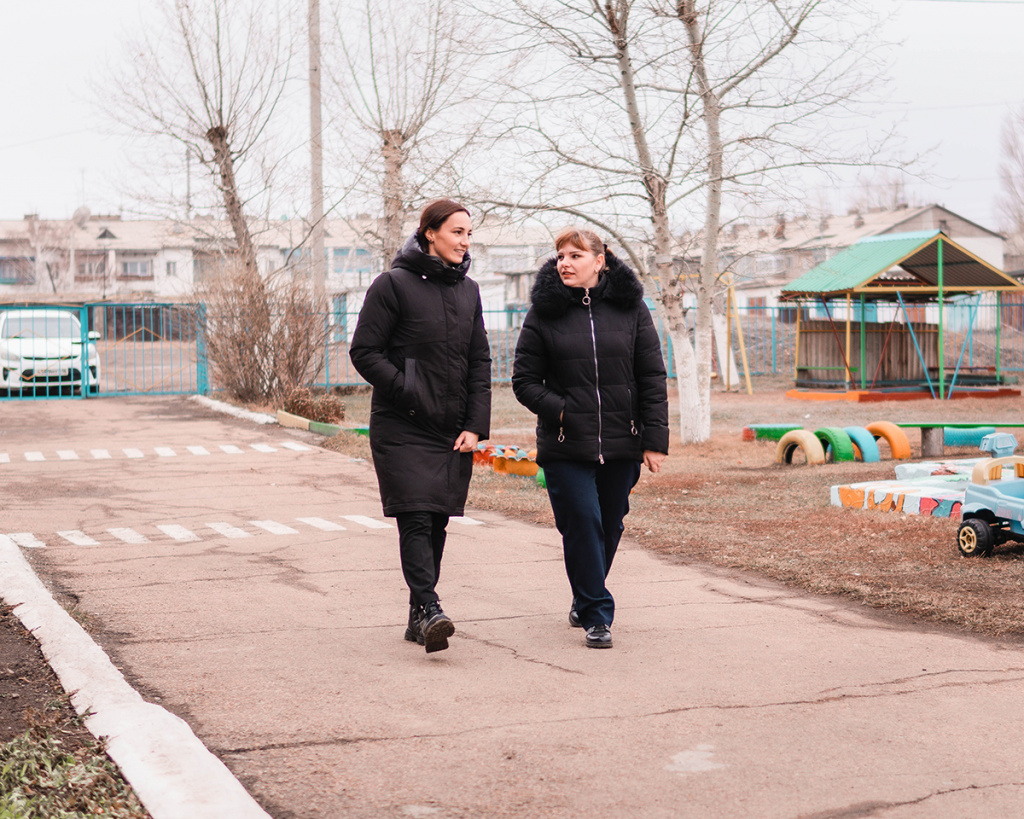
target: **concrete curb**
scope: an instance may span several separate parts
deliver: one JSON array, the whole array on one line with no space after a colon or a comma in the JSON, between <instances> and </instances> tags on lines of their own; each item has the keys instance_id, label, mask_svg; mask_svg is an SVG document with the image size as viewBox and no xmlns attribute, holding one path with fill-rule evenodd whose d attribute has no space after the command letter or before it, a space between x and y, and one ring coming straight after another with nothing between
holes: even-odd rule
<instances>
[{"instance_id":1,"label":"concrete curb","mask_svg":"<svg viewBox=\"0 0 1024 819\"><path fill-rule=\"evenodd\" d=\"M0 595L39 642L41 649L89 730L98 738L107 738L107 751L154 819L244 819L269 817L222 762L207 749L184 721L157 705L144 701L80 625L54 600L12 540L0 536Z\"/></svg>"}]
</instances>

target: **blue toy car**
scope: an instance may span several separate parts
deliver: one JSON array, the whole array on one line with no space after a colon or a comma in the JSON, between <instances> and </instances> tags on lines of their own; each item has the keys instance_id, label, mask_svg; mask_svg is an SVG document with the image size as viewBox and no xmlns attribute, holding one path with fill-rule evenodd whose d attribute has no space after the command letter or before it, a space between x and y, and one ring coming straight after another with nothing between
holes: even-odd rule
<instances>
[{"instance_id":1,"label":"blue toy car","mask_svg":"<svg viewBox=\"0 0 1024 819\"><path fill-rule=\"evenodd\" d=\"M965 556L987 556L995 546L1010 540L1024 542L1024 457L1017 456L981 460L973 469L971 482L967 487L961 509L962 520L957 533L957 542L960 553ZM1004 468L1013 465L1015 478L1002 478Z\"/></svg>"}]
</instances>

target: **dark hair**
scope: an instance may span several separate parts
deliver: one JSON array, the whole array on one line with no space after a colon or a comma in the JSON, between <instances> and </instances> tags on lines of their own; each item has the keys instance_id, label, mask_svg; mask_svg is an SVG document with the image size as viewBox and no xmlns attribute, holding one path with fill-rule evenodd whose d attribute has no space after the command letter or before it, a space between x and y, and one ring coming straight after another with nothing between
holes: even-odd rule
<instances>
[{"instance_id":1,"label":"dark hair","mask_svg":"<svg viewBox=\"0 0 1024 819\"><path fill-rule=\"evenodd\" d=\"M430 203L424 207L421 216L419 227L416 233L417 240L422 250L426 252L428 248L425 232L429 229L437 231L453 213L464 212L468 216L472 215L466 207L450 199L441 199Z\"/></svg>"}]
</instances>

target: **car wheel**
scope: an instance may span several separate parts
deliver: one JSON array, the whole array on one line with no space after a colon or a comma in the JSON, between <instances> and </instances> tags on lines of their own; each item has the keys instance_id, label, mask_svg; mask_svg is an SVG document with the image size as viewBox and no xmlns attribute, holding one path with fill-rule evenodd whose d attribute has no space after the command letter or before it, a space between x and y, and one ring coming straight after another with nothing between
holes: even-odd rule
<instances>
[{"instance_id":1,"label":"car wheel","mask_svg":"<svg viewBox=\"0 0 1024 819\"><path fill-rule=\"evenodd\" d=\"M984 520L977 518L970 518L962 522L958 530L957 537L958 548L961 554L968 557L981 556L987 556L992 550L994 543L994 535L991 526Z\"/></svg>"}]
</instances>

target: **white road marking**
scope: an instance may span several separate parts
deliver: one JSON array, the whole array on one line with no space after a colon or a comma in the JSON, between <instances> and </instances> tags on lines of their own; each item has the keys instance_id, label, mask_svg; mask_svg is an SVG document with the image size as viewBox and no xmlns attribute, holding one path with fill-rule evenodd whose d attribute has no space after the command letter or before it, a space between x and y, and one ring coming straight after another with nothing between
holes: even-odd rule
<instances>
[{"instance_id":1,"label":"white road marking","mask_svg":"<svg viewBox=\"0 0 1024 819\"><path fill-rule=\"evenodd\" d=\"M233 445L220 445L220 449L224 452L228 454L242 454L243 450L237 446Z\"/></svg>"},{"instance_id":2,"label":"white road marking","mask_svg":"<svg viewBox=\"0 0 1024 819\"><path fill-rule=\"evenodd\" d=\"M105 449L94 449L89 451L94 459L111 459L111 455L109 451Z\"/></svg>"},{"instance_id":3,"label":"white road marking","mask_svg":"<svg viewBox=\"0 0 1024 819\"><path fill-rule=\"evenodd\" d=\"M270 520L254 520L249 522L250 524L273 534L279 535L294 534L298 534L298 531L283 524Z\"/></svg>"},{"instance_id":4,"label":"white road marking","mask_svg":"<svg viewBox=\"0 0 1024 819\"><path fill-rule=\"evenodd\" d=\"M696 745L692 750L684 751L673 756L671 764L664 766L665 771L682 774L697 773L725 768L726 765L713 761L714 746L709 744Z\"/></svg>"},{"instance_id":5,"label":"white road marking","mask_svg":"<svg viewBox=\"0 0 1024 819\"><path fill-rule=\"evenodd\" d=\"M8 463L10 462L10 458L8 453L0 453L0 463Z\"/></svg>"},{"instance_id":6,"label":"white road marking","mask_svg":"<svg viewBox=\"0 0 1024 819\"><path fill-rule=\"evenodd\" d=\"M251 534L241 529L224 522L208 522L205 526L226 537L235 539L242 538L251 537Z\"/></svg>"},{"instance_id":7,"label":"white road marking","mask_svg":"<svg viewBox=\"0 0 1024 819\"><path fill-rule=\"evenodd\" d=\"M176 457L176 452L172 448L168 447L156 447L154 451L155 451L158 456L163 457Z\"/></svg>"},{"instance_id":8,"label":"white road marking","mask_svg":"<svg viewBox=\"0 0 1024 819\"><path fill-rule=\"evenodd\" d=\"M392 525L366 516L358 515L343 515L342 518L372 529L389 529L394 527Z\"/></svg>"},{"instance_id":9,"label":"white road marking","mask_svg":"<svg viewBox=\"0 0 1024 819\"><path fill-rule=\"evenodd\" d=\"M98 546L99 542L79 530L69 530L65 531L58 531L56 534L73 545L82 546Z\"/></svg>"},{"instance_id":10,"label":"white road marking","mask_svg":"<svg viewBox=\"0 0 1024 819\"><path fill-rule=\"evenodd\" d=\"M28 461L44 461L45 457L42 452L38 451L30 451L25 453L25 459Z\"/></svg>"},{"instance_id":11,"label":"white road marking","mask_svg":"<svg viewBox=\"0 0 1024 819\"><path fill-rule=\"evenodd\" d=\"M142 451L138 449L122 449L123 452L127 458L134 459L140 459L144 457L144 455Z\"/></svg>"},{"instance_id":12,"label":"white road marking","mask_svg":"<svg viewBox=\"0 0 1024 819\"><path fill-rule=\"evenodd\" d=\"M210 453L205 447L201 446L188 446L187 448L190 453L194 455L201 456L210 455Z\"/></svg>"},{"instance_id":13,"label":"white road marking","mask_svg":"<svg viewBox=\"0 0 1024 819\"><path fill-rule=\"evenodd\" d=\"M18 545L27 548L44 548L46 544L37 539L33 533L25 532L19 533L9 533L6 537Z\"/></svg>"},{"instance_id":14,"label":"white road marking","mask_svg":"<svg viewBox=\"0 0 1024 819\"><path fill-rule=\"evenodd\" d=\"M277 451L276 448L266 444L252 444L251 448L259 452L266 453L272 453Z\"/></svg>"},{"instance_id":15,"label":"white road marking","mask_svg":"<svg viewBox=\"0 0 1024 819\"><path fill-rule=\"evenodd\" d=\"M324 531L344 531L345 527L340 524L317 517L303 517L296 520Z\"/></svg>"},{"instance_id":16,"label":"white road marking","mask_svg":"<svg viewBox=\"0 0 1024 819\"><path fill-rule=\"evenodd\" d=\"M184 527L176 524L167 524L165 525L156 525L158 529L168 536L177 541L190 542L194 542L202 540L197 535Z\"/></svg>"},{"instance_id":17,"label":"white road marking","mask_svg":"<svg viewBox=\"0 0 1024 819\"><path fill-rule=\"evenodd\" d=\"M133 529L124 527L117 527L113 528L108 528L107 531L116 538L130 544L144 544L149 542L148 538Z\"/></svg>"},{"instance_id":18,"label":"white road marking","mask_svg":"<svg viewBox=\"0 0 1024 819\"><path fill-rule=\"evenodd\" d=\"M287 441L289 442L283 442L280 446L296 451L310 451L312 448L296 442Z\"/></svg>"},{"instance_id":19,"label":"white road marking","mask_svg":"<svg viewBox=\"0 0 1024 819\"><path fill-rule=\"evenodd\" d=\"M62 460L75 460L80 459L78 455L75 451L71 450L58 450L57 453L58 457Z\"/></svg>"},{"instance_id":20,"label":"white road marking","mask_svg":"<svg viewBox=\"0 0 1024 819\"><path fill-rule=\"evenodd\" d=\"M484 525L484 522L470 517L462 516L452 516L449 520L463 525L474 526Z\"/></svg>"}]
</instances>

